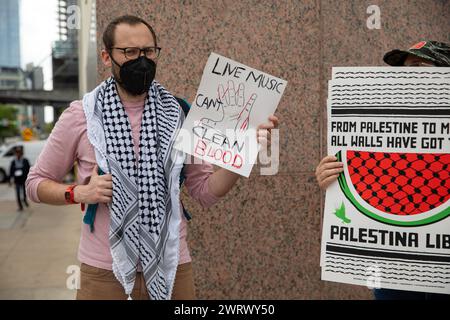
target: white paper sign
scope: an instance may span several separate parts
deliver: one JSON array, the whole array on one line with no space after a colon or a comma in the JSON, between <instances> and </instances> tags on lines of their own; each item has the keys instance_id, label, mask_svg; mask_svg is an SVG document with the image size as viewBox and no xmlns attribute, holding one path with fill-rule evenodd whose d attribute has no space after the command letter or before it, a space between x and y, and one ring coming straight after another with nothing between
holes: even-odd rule
<instances>
[{"instance_id":1,"label":"white paper sign","mask_svg":"<svg viewBox=\"0 0 450 320\"><path fill-rule=\"evenodd\" d=\"M211 53L204 70L198 91L189 113L177 138L174 147L193 156L244 176L248 177L255 162L258 154L258 145L256 135L257 125L268 122L268 117L275 112L287 84L286 81L249 67L215 53Z\"/></svg>"}]
</instances>

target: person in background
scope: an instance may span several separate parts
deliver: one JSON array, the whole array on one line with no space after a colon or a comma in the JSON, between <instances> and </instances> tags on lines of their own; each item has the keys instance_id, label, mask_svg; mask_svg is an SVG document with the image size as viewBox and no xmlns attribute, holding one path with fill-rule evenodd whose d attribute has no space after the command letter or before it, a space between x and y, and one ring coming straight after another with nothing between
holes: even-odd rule
<instances>
[{"instance_id":1,"label":"person in background","mask_svg":"<svg viewBox=\"0 0 450 320\"><path fill-rule=\"evenodd\" d=\"M9 185L12 186L11 180L15 180L14 181L16 192L16 196L18 207L18 211L23 211L23 207L21 199L21 193L23 196L23 202L27 208L29 206L27 201L25 185L26 180L30 169L30 165L28 160L23 156L23 147L17 146L15 149L15 158L11 161L10 168L9 181Z\"/></svg>"}]
</instances>

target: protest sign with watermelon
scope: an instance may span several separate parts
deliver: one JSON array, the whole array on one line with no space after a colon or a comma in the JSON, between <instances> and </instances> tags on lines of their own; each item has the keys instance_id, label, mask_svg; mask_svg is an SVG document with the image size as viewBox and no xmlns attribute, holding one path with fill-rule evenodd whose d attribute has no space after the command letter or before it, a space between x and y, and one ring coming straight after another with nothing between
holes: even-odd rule
<instances>
[{"instance_id":1,"label":"protest sign with watermelon","mask_svg":"<svg viewBox=\"0 0 450 320\"><path fill-rule=\"evenodd\" d=\"M328 106L328 154L334 155L344 163L344 170L335 183L327 189L324 212L321 259L322 279L332 281L375 287L427 292L450 293L450 68L333 67L333 78L329 83Z\"/></svg>"}]
</instances>

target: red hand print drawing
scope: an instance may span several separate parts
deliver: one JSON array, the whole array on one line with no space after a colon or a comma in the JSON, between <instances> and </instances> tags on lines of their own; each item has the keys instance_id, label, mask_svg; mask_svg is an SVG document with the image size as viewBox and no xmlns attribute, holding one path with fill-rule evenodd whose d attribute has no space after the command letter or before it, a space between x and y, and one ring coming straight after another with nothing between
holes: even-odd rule
<instances>
[{"instance_id":1,"label":"red hand print drawing","mask_svg":"<svg viewBox=\"0 0 450 320\"><path fill-rule=\"evenodd\" d=\"M240 83L236 89L234 81L229 80L226 86L220 84L218 87L218 95L219 99L222 103L220 107L217 115L214 119L208 118L203 118L200 120L203 125L216 129L223 132L231 127L229 123L233 123L233 127L236 133L244 133L249 128L250 116L253 107L257 98L257 93L252 93L246 101L245 96L245 87L243 83Z\"/></svg>"}]
</instances>

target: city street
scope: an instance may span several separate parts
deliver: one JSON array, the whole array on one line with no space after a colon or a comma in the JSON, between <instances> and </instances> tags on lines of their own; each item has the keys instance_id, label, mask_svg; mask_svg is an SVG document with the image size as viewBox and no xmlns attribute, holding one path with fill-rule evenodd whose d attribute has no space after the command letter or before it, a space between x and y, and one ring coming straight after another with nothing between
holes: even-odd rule
<instances>
[{"instance_id":1,"label":"city street","mask_svg":"<svg viewBox=\"0 0 450 320\"><path fill-rule=\"evenodd\" d=\"M76 255L80 236L80 226L82 217L79 206L66 206L62 207L31 203L23 212L18 212L15 198L14 189L6 184L0 184L0 299L74 299L76 291L68 289L66 283L71 274L66 273L67 268L72 265L79 265Z\"/></svg>"}]
</instances>

